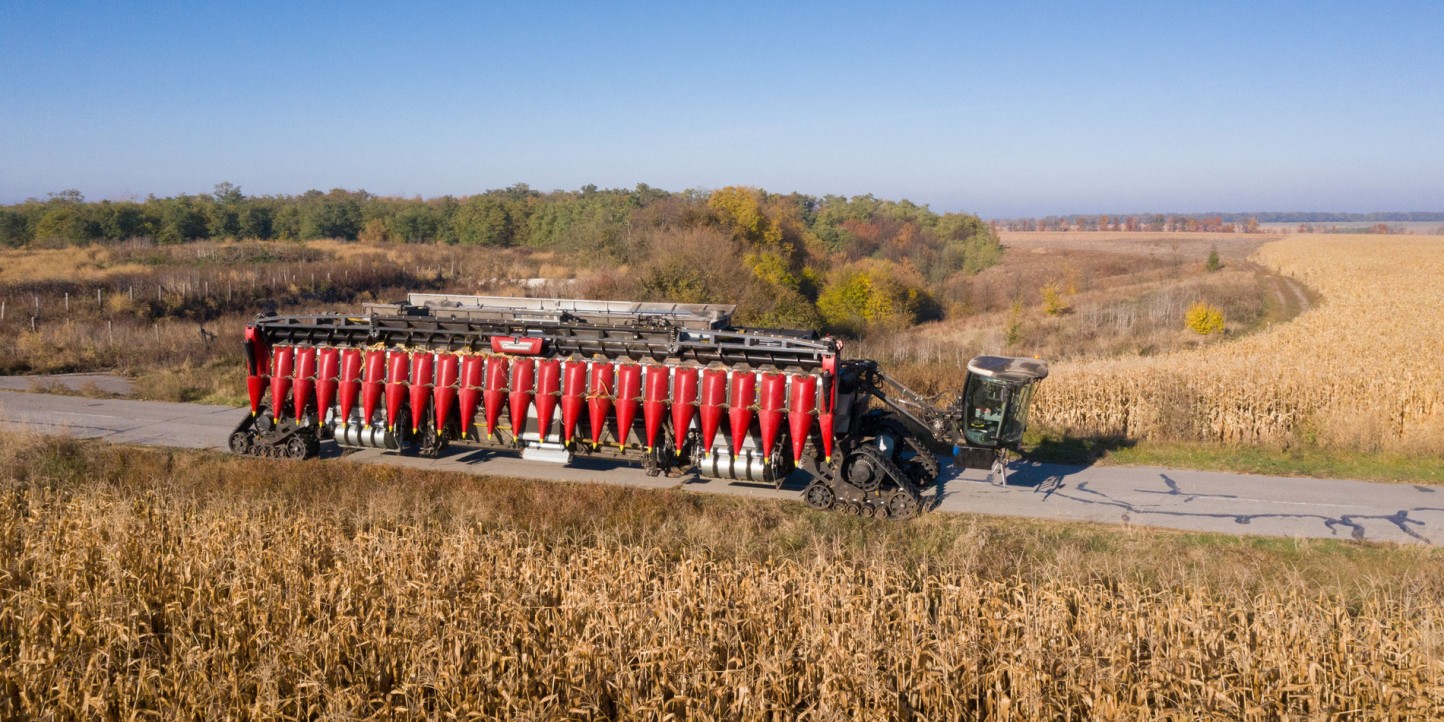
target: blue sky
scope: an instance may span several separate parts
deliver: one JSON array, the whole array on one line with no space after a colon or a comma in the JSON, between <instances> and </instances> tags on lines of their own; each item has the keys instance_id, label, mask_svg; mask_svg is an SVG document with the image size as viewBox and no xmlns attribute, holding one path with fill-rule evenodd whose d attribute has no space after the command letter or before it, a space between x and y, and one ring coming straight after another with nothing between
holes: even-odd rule
<instances>
[{"instance_id":1,"label":"blue sky","mask_svg":"<svg viewBox=\"0 0 1444 722\"><path fill-rule=\"evenodd\" d=\"M872 194L998 217L1055 213L1240 210L1444 210L1444 3L997 3L452 3L17 3L0 0L0 203L76 187L90 199L203 192L231 180L252 195L345 187L398 195L464 194L523 182L539 189L648 184L674 190L744 184L784 192Z\"/></svg>"}]
</instances>

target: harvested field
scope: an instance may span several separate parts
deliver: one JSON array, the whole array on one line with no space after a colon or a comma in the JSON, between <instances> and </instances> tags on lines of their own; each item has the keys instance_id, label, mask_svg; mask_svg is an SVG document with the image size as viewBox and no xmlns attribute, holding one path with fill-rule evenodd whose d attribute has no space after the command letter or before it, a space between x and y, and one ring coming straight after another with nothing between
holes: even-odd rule
<instances>
[{"instance_id":1,"label":"harvested field","mask_svg":"<svg viewBox=\"0 0 1444 722\"><path fill-rule=\"evenodd\" d=\"M1000 231L1000 238L1005 247L1023 250L1042 249L1119 253L1161 260L1181 262L1206 256L1215 247L1223 259L1244 260L1260 247L1281 237L1277 234L1211 233L1201 232L1114 232L1080 231Z\"/></svg>"},{"instance_id":2,"label":"harvested field","mask_svg":"<svg viewBox=\"0 0 1444 722\"><path fill-rule=\"evenodd\" d=\"M587 486L559 495L554 485L331 464L303 466L190 453L151 452L5 437L0 478L0 715L6 718L494 718L882 719L1323 718L1366 710L1369 718L1429 718L1444 713L1443 578L1437 551L1325 543L1245 542L1202 536L938 516L900 525L806 511L799 506Z\"/></svg>"},{"instance_id":3,"label":"harvested field","mask_svg":"<svg viewBox=\"0 0 1444 722\"><path fill-rule=\"evenodd\" d=\"M1241 339L1195 351L1170 353L1148 358L1125 358L1061 364L1039 394L1036 419L1047 426L1079 434L1283 446L1299 444L1372 451L1394 451L1417 454L1444 455L1444 356L1438 353L1444 341L1444 236L1292 236L1266 245L1255 253L1253 259L1317 291L1323 299L1296 319Z\"/></svg>"}]
</instances>

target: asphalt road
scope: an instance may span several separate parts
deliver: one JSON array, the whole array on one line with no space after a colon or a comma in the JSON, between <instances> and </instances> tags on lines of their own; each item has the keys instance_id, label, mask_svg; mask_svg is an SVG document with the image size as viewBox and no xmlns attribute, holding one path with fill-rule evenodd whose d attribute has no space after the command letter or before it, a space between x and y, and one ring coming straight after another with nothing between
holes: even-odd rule
<instances>
[{"instance_id":1,"label":"asphalt road","mask_svg":"<svg viewBox=\"0 0 1444 722\"><path fill-rule=\"evenodd\" d=\"M985 471L945 469L937 508L943 511L1099 522L1238 534L1444 544L1444 487L1328 479L1306 479L1145 467L1055 465L1014 462L1007 487L992 483ZM0 392L0 430L69 434L119 443L201 449L224 449L230 431L246 412L236 408L116 399L94 399L44 394ZM370 450L341 455L329 443L322 452L331 458L303 463L379 463L480 474L690 490L762 498L798 498L806 476L795 474L782 489L689 477L649 478L636 467L589 461L570 466L524 461L515 456L455 447L440 459L402 457Z\"/></svg>"}]
</instances>

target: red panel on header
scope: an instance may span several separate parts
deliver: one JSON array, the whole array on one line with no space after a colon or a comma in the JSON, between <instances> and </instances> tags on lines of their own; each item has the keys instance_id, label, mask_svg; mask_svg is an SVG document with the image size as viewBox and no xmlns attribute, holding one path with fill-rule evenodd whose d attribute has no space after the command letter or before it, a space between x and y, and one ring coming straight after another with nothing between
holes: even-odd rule
<instances>
[{"instance_id":1,"label":"red panel on header","mask_svg":"<svg viewBox=\"0 0 1444 722\"><path fill-rule=\"evenodd\" d=\"M491 341L492 352L515 355L539 355L542 350L543 342L542 338L524 337L512 337L492 336Z\"/></svg>"}]
</instances>

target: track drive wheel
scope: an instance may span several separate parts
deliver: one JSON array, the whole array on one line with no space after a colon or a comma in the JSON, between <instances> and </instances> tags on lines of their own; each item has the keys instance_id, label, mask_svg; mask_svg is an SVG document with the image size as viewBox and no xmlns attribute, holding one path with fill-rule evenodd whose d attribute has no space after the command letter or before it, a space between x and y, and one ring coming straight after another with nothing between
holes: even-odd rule
<instances>
[{"instance_id":1,"label":"track drive wheel","mask_svg":"<svg viewBox=\"0 0 1444 722\"><path fill-rule=\"evenodd\" d=\"M917 515L920 509L918 501L914 494L910 493L906 490L899 489L887 497L885 508L888 516L894 519L903 520L911 519Z\"/></svg>"},{"instance_id":2,"label":"track drive wheel","mask_svg":"<svg viewBox=\"0 0 1444 722\"><path fill-rule=\"evenodd\" d=\"M804 490L804 501L811 507L818 510L825 510L831 508L836 500L836 495L828 484L818 479Z\"/></svg>"},{"instance_id":3,"label":"track drive wheel","mask_svg":"<svg viewBox=\"0 0 1444 722\"><path fill-rule=\"evenodd\" d=\"M908 430L907 426L893 415L882 415L869 419L865 427L867 432L873 436L886 435L898 440L892 455L892 461L904 474L910 484L915 488L921 491L934 485L940 474L941 468L937 458L924 442Z\"/></svg>"},{"instance_id":4,"label":"track drive wheel","mask_svg":"<svg viewBox=\"0 0 1444 722\"><path fill-rule=\"evenodd\" d=\"M252 446L252 439L250 433L243 431L236 431L229 436L229 447L232 452L241 455L245 455L250 453Z\"/></svg>"},{"instance_id":5,"label":"track drive wheel","mask_svg":"<svg viewBox=\"0 0 1444 722\"><path fill-rule=\"evenodd\" d=\"M293 435L286 441L286 457L294 459L303 459L307 458L309 451L306 441L299 435Z\"/></svg>"},{"instance_id":6,"label":"track drive wheel","mask_svg":"<svg viewBox=\"0 0 1444 722\"><path fill-rule=\"evenodd\" d=\"M872 447L859 447L855 452L847 455L842 464L843 480L867 492L877 491L889 477L887 465L878 451Z\"/></svg>"}]
</instances>

